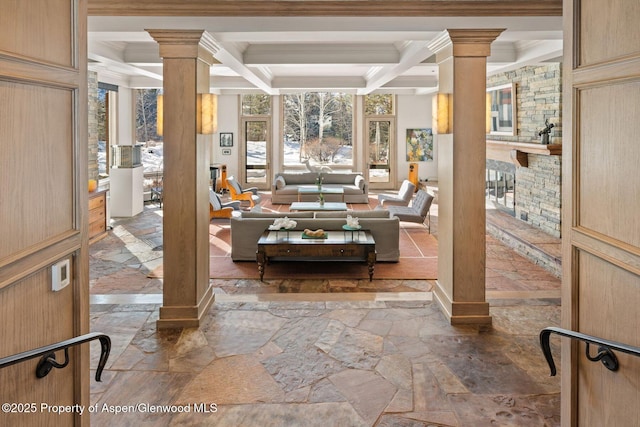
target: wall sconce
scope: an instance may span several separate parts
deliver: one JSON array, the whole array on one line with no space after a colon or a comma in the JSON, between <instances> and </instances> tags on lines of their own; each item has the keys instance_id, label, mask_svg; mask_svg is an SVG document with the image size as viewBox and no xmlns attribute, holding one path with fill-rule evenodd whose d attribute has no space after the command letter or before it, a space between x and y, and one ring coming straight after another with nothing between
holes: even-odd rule
<instances>
[{"instance_id":1,"label":"wall sconce","mask_svg":"<svg viewBox=\"0 0 640 427\"><path fill-rule=\"evenodd\" d=\"M206 94L197 94L197 133L200 134L209 135L214 134L217 130L217 95L208 93ZM157 95L157 121L156 126L158 135L163 135L163 95Z\"/></svg>"},{"instance_id":2,"label":"wall sconce","mask_svg":"<svg viewBox=\"0 0 640 427\"><path fill-rule=\"evenodd\" d=\"M197 133L205 135L209 135L214 134L217 130L217 96L214 94L207 93L205 94L198 94L197 101L198 110L197 113Z\"/></svg>"},{"instance_id":3,"label":"wall sconce","mask_svg":"<svg viewBox=\"0 0 640 427\"><path fill-rule=\"evenodd\" d=\"M162 136L163 134L163 95L157 95L157 114L156 131L157 135Z\"/></svg>"},{"instance_id":4,"label":"wall sconce","mask_svg":"<svg viewBox=\"0 0 640 427\"><path fill-rule=\"evenodd\" d=\"M446 134L452 132L452 112L453 102L451 94L442 93L438 93L433 96L432 103L432 125L434 129L436 129L437 134Z\"/></svg>"},{"instance_id":5,"label":"wall sconce","mask_svg":"<svg viewBox=\"0 0 640 427\"><path fill-rule=\"evenodd\" d=\"M490 93L486 93L486 104L485 108L486 118L486 134L488 134L491 132L492 124L492 112L491 108L492 104L492 97Z\"/></svg>"}]
</instances>

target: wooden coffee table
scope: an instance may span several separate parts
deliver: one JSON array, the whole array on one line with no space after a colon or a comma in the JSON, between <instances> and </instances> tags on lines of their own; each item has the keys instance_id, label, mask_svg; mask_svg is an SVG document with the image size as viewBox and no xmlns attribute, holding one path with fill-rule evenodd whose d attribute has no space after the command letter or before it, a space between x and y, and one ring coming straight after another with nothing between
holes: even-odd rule
<instances>
[{"instance_id":1,"label":"wooden coffee table","mask_svg":"<svg viewBox=\"0 0 640 427\"><path fill-rule=\"evenodd\" d=\"M375 241L369 230L347 231L336 230L327 232L327 238L303 238L302 230L290 231L272 231L266 230L258 240L258 247L256 255L260 280L263 280L265 266L271 261L330 261L335 262L352 261L366 262L370 281L372 280L376 258Z\"/></svg>"}]
</instances>

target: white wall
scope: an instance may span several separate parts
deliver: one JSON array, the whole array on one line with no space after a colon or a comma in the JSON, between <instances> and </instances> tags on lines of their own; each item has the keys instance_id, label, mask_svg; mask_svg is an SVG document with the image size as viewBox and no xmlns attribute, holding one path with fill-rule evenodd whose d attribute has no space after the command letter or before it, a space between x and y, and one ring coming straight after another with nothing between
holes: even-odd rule
<instances>
[{"instance_id":1,"label":"white wall","mask_svg":"<svg viewBox=\"0 0 640 427\"><path fill-rule=\"evenodd\" d=\"M399 183L408 177L410 162L406 161L406 129L428 128L432 128L432 95L399 95L397 98L397 153L398 171L397 178ZM434 161L418 162L418 175L421 180L437 180L437 170L438 148L434 137Z\"/></svg>"},{"instance_id":2,"label":"white wall","mask_svg":"<svg viewBox=\"0 0 640 427\"><path fill-rule=\"evenodd\" d=\"M227 175L232 175L239 176L239 132L240 128L239 119L239 114L238 95L218 95L218 132L213 135L213 139L211 153L211 163L219 163L227 165ZM220 132L233 133L233 147L231 147L231 155L222 155L222 147L220 147Z\"/></svg>"}]
</instances>

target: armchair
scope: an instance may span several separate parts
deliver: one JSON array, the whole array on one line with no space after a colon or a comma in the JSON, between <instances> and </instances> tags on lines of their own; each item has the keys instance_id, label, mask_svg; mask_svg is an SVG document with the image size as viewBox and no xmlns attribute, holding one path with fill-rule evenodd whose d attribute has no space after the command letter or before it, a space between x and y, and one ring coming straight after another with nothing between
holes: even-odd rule
<instances>
[{"instance_id":1,"label":"armchair","mask_svg":"<svg viewBox=\"0 0 640 427\"><path fill-rule=\"evenodd\" d=\"M227 202L223 203L218 195L211 189L209 190L210 212L210 220L214 218L231 218L233 210L240 210L240 201L235 201Z\"/></svg>"},{"instance_id":2,"label":"armchair","mask_svg":"<svg viewBox=\"0 0 640 427\"><path fill-rule=\"evenodd\" d=\"M418 190L411 206L406 206L390 205L383 208L379 206L375 209L387 209L392 217L397 217L401 221L413 222L425 225L430 233L430 208L435 197L423 190Z\"/></svg>"},{"instance_id":3,"label":"armchair","mask_svg":"<svg viewBox=\"0 0 640 427\"><path fill-rule=\"evenodd\" d=\"M261 198L256 187L252 187L244 189L241 187L240 183L236 180L234 176L229 176L226 180L228 185L231 197L232 200L243 201L249 201L251 207L253 208L255 204L260 202Z\"/></svg>"},{"instance_id":4,"label":"armchair","mask_svg":"<svg viewBox=\"0 0 640 427\"><path fill-rule=\"evenodd\" d=\"M378 201L380 206L387 206L391 205L404 206L408 206L411 200L416 189L416 186L411 182L407 180L404 180L397 194L395 195L388 195L382 194L378 195Z\"/></svg>"}]
</instances>

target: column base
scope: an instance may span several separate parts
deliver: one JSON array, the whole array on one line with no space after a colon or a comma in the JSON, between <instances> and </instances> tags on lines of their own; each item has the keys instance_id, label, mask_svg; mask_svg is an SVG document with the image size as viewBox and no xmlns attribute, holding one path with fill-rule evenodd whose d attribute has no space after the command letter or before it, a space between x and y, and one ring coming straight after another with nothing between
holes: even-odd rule
<instances>
[{"instance_id":1,"label":"column base","mask_svg":"<svg viewBox=\"0 0 640 427\"><path fill-rule=\"evenodd\" d=\"M164 306L160 307L160 317L156 323L157 329L198 328L203 315L207 313L215 298L213 291L213 287L209 286L203 297L197 306Z\"/></svg>"},{"instance_id":2,"label":"column base","mask_svg":"<svg viewBox=\"0 0 640 427\"><path fill-rule=\"evenodd\" d=\"M489 313L489 305L486 301L472 302L458 302L452 301L438 281L436 281L436 287L433 293L435 299L448 319L451 325L476 325L483 329L490 329L492 324L492 318Z\"/></svg>"}]
</instances>

